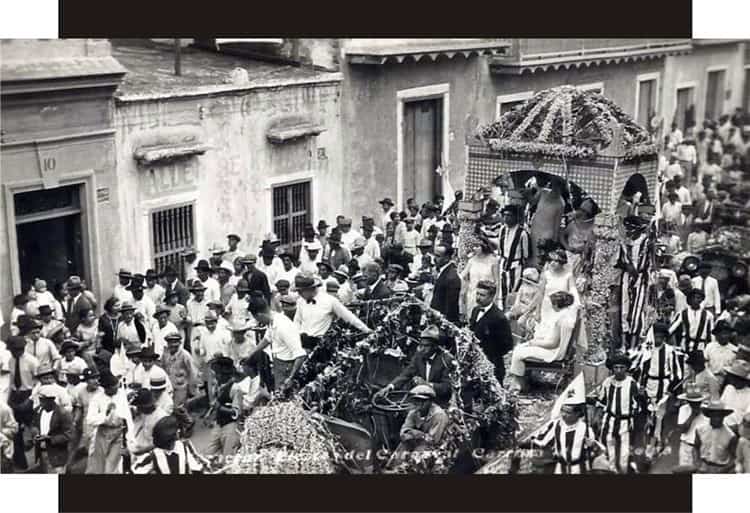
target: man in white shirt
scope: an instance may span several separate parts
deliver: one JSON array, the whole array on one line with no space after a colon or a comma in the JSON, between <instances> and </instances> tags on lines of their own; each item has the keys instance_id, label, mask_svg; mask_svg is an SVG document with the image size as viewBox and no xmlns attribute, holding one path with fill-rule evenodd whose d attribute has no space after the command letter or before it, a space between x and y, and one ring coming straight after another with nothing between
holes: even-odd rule
<instances>
[{"instance_id":1,"label":"man in white shirt","mask_svg":"<svg viewBox=\"0 0 750 513\"><path fill-rule=\"evenodd\" d=\"M211 268L207 260L200 260L195 268L197 275L196 281L203 285L205 288L205 296L210 301L220 301L221 297L220 285L216 279L210 277Z\"/></svg>"},{"instance_id":2,"label":"man in white shirt","mask_svg":"<svg viewBox=\"0 0 750 513\"><path fill-rule=\"evenodd\" d=\"M360 269L369 264L374 262L375 260L371 255L372 251L368 253L366 250L371 241L378 246L378 255L380 255L379 246L376 240L372 236L367 243L363 238L360 238L355 241L351 251L352 259L357 261L357 263Z\"/></svg>"},{"instance_id":3,"label":"man in white shirt","mask_svg":"<svg viewBox=\"0 0 750 513\"><path fill-rule=\"evenodd\" d=\"M324 292L320 293L318 289L321 285L320 279L300 274L295 278L295 290L300 294L294 321L300 331L303 345L307 349L312 349L325 334L336 317L365 333L373 332L363 322L350 311L336 298Z\"/></svg>"},{"instance_id":4,"label":"man in white shirt","mask_svg":"<svg viewBox=\"0 0 750 513\"><path fill-rule=\"evenodd\" d=\"M104 393L92 396L85 421L93 440L87 464L86 474L117 474L122 473L122 435L126 425L131 439L133 431L133 421L125 390L120 387L118 378L109 373L103 373L100 380Z\"/></svg>"},{"instance_id":5,"label":"man in white shirt","mask_svg":"<svg viewBox=\"0 0 750 513\"><path fill-rule=\"evenodd\" d=\"M303 243L300 253L300 262L299 271L301 272L313 274L317 273L317 263L322 262L322 243L318 240L314 240L316 241Z\"/></svg>"},{"instance_id":6,"label":"man in white shirt","mask_svg":"<svg viewBox=\"0 0 750 513\"><path fill-rule=\"evenodd\" d=\"M677 123L673 122L671 126L671 131L668 136L668 148L672 150L676 149L678 145L682 143L683 139L683 133L678 127Z\"/></svg>"},{"instance_id":7,"label":"man in white shirt","mask_svg":"<svg viewBox=\"0 0 750 513\"><path fill-rule=\"evenodd\" d=\"M156 305L150 297L145 294L142 278L144 278L143 275L136 274L127 289L133 294L133 305L136 310L136 314L147 329L151 330L155 322Z\"/></svg>"},{"instance_id":8,"label":"man in white shirt","mask_svg":"<svg viewBox=\"0 0 750 513\"><path fill-rule=\"evenodd\" d=\"M154 352L158 354L163 355L167 347L166 336L170 334L179 334L179 331L175 325L169 320L169 316L172 311L164 305L160 305L154 314L155 322L152 329L153 333L152 336Z\"/></svg>"},{"instance_id":9,"label":"man in white shirt","mask_svg":"<svg viewBox=\"0 0 750 513\"><path fill-rule=\"evenodd\" d=\"M165 302L166 289L157 282L160 276L154 269L147 269L145 276L145 280L146 286L144 291L146 296L150 298L155 305L159 305Z\"/></svg>"},{"instance_id":10,"label":"man in white shirt","mask_svg":"<svg viewBox=\"0 0 750 513\"><path fill-rule=\"evenodd\" d=\"M667 196L668 201L663 205L661 215L664 221L668 223L672 223L680 227L683 223L682 203L678 201L678 194L675 192L669 192Z\"/></svg>"},{"instance_id":11,"label":"man in white shirt","mask_svg":"<svg viewBox=\"0 0 750 513\"><path fill-rule=\"evenodd\" d=\"M683 185L681 175L678 175L673 178L673 182L675 187L675 191L678 196L679 202L685 205L692 205L691 197L688 188Z\"/></svg>"},{"instance_id":12,"label":"man in white shirt","mask_svg":"<svg viewBox=\"0 0 750 513\"><path fill-rule=\"evenodd\" d=\"M129 286L133 276L131 272L123 268L121 268L118 273L119 283L114 287L113 296L117 298L121 302L132 302L133 298L132 293L126 288Z\"/></svg>"},{"instance_id":13,"label":"man in white shirt","mask_svg":"<svg viewBox=\"0 0 750 513\"><path fill-rule=\"evenodd\" d=\"M352 228L352 218L344 218L341 223L340 227L341 233L342 244L346 247L351 250L352 247L355 241L361 237L360 233L356 230Z\"/></svg>"},{"instance_id":14,"label":"man in white shirt","mask_svg":"<svg viewBox=\"0 0 750 513\"><path fill-rule=\"evenodd\" d=\"M273 355L273 370L275 388L282 393L286 393L292 386L294 378L301 367L307 355L302 347L301 336L297 325L282 313L272 311L269 305L261 298L253 298L250 303L250 311L260 323L267 326L266 332L263 339L247 358L252 358L254 354L269 347Z\"/></svg>"},{"instance_id":15,"label":"man in white shirt","mask_svg":"<svg viewBox=\"0 0 750 513\"><path fill-rule=\"evenodd\" d=\"M669 164L666 168L665 172L665 176L667 180L671 180L677 176L683 176L684 172L682 167L678 161L676 156L674 155L669 158Z\"/></svg>"},{"instance_id":16,"label":"man in white shirt","mask_svg":"<svg viewBox=\"0 0 750 513\"><path fill-rule=\"evenodd\" d=\"M223 259L233 265L235 258L244 256L244 253L238 249L238 244L242 241L238 234L233 233L228 235L227 234L228 246L228 250L222 256Z\"/></svg>"},{"instance_id":17,"label":"man in white shirt","mask_svg":"<svg viewBox=\"0 0 750 513\"><path fill-rule=\"evenodd\" d=\"M362 225L362 231L363 235L362 239L358 239L354 244L358 247L362 245L362 241L364 241L364 254L367 255L368 259L373 261L381 257L381 247L374 235L374 228L370 223ZM354 248L352 248L352 253L354 254Z\"/></svg>"},{"instance_id":18,"label":"man in white shirt","mask_svg":"<svg viewBox=\"0 0 750 513\"><path fill-rule=\"evenodd\" d=\"M256 268L265 274L272 292L275 290L275 284L278 280L280 275L284 273L284 267L282 261L276 254L276 249L269 243L264 243L261 249L260 259L256 264Z\"/></svg>"},{"instance_id":19,"label":"man in white shirt","mask_svg":"<svg viewBox=\"0 0 750 513\"><path fill-rule=\"evenodd\" d=\"M382 208L383 213L381 219L381 229L385 232L386 227L391 220L391 213L395 211L393 201L387 197L379 202Z\"/></svg>"},{"instance_id":20,"label":"man in white shirt","mask_svg":"<svg viewBox=\"0 0 750 513\"><path fill-rule=\"evenodd\" d=\"M710 262L702 261L699 266L699 275L692 279L692 286L703 291L705 298L701 304L701 308L705 309L713 314L715 319L721 315L721 297L717 280L711 276L712 266Z\"/></svg>"},{"instance_id":21,"label":"man in white shirt","mask_svg":"<svg viewBox=\"0 0 750 513\"><path fill-rule=\"evenodd\" d=\"M283 272L280 273L277 279L277 283L280 280L287 280L290 284L293 283L296 276L300 271L300 269L294 266L294 258L290 251L284 251L278 256L281 260L283 267Z\"/></svg>"}]
</instances>

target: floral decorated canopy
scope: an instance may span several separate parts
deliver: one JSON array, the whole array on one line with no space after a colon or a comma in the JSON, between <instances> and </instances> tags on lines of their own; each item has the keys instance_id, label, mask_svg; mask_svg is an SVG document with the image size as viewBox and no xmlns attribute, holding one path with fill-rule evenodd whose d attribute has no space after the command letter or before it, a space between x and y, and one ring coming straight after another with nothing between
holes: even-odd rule
<instances>
[{"instance_id":1,"label":"floral decorated canopy","mask_svg":"<svg viewBox=\"0 0 750 513\"><path fill-rule=\"evenodd\" d=\"M497 121L480 128L477 135L486 141L496 151L563 157L573 159L592 159L612 144L615 137L613 126L619 125L622 129L622 141L625 160L654 156L658 148L652 143L650 133L638 124L617 105L600 93L582 90L572 86L560 86L539 92L529 100L506 113Z\"/></svg>"}]
</instances>

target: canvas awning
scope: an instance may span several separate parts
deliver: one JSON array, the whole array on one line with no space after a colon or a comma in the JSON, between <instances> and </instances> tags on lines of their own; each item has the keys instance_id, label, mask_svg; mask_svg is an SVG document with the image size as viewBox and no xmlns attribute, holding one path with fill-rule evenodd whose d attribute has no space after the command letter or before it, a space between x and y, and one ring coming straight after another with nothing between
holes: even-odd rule
<instances>
[{"instance_id":1,"label":"canvas awning","mask_svg":"<svg viewBox=\"0 0 750 513\"><path fill-rule=\"evenodd\" d=\"M458 55L462 55L467 58L478 55L492 55L506 52L511 46L511 39L355 39L347 43L345 50L347 61L351 64L374 65L381 65L391 62L401 63L407 60L417 62L424 59L435 61L438 57L446 57L450 59Z\"/></svg>"},{"instance_id":2,"label":"canvas awning","mask_svg":"<svg viewBox=\"0 0 750 513\"><path fill-rule=\"evenodd\" d=\"M690 39L657 42L645 42L641 44L615 47L588 48L575 50L506 56L494 55L490 62L490 69L493 74L519 75L525 72L533 73L539 71L546 71L562 69L578 68L586 66L639 61L664 57L670 55L684 54L691 52L693 45Z\"/></svg>"}]
</instances>

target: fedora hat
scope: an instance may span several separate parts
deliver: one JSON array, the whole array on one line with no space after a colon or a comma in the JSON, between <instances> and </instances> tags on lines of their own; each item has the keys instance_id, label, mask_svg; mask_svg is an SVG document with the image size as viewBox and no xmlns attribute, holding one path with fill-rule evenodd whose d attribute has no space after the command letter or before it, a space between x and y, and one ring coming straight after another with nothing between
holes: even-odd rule
<instances>
[{"instance_id":1,"label":"fedora hat","mask_svg":"<svg viewBox=\"0 0 750 513\"><path fill-rule=\"evenodd\" d=\"M326 282L326 291L330 293L334 293L339 291L340 287L340 285L337 280L333 278L329 278Z\"/></svg>"},{"instance_id":2,"label":"fedora hat","mask_svg":"<svg viewBox=\"0 0 750 513\"><path fill-rule=\"evenodd\" d=\"M238 235L234 233L231 233L227 235L228 240L229 239L233 239L239 242L241 241L241 237Z\"/></svg>"},{"instance_id":3,"label":"fedora hat","mask_svg":"<svg viewBox=\"0 0 750 513\"><path fill-rule=\"evenodd\" d=\"M83 288L82 287L82 281L80 277L75 275L69 277L66 283L66 287L71 290L75 290Z\"/></svg>"},{"instance_id":4,"label":"fedora hat","mask_svg":"<svg viewBox=\"0 0 750 513\"><path fill-rule=\"evenodd\" d=\"M129 311L135 311L135 307L132 303L128 301L125 301L121 304L120 308L120 312Z\"/></svg>"},{"instance_id":5,"label":"fedora hat","mask_svg":"<svg viewBox=\"0 0 750 513\"><path fill-rule=\"evenodd\" d=\"M436 393L434 389L431 385L426 385L418 385L412 388L409 392L409 399L415 399L430 400L436 398Z\"/></svg>"},{"instance_id":6,"label":"fedora hat","mask_svg":"<svg viewBox=\"0 0 750 513\"><path fill-rule=\"evenodd\" d=\"M433 247L433 242L426 238L422 238L419 242L417 246L417 247L422 248L429 248Z\"/></svg>"},{"instance_id":7,"label":"fedora hat","mask_svg":"<svg viewBox=\"0 0 750 513\"><path fill-rule=\"evenodd\" d=\"M76 352L79 348L79 344L77 342L72 339L67 339L61 344L60 351L63 355L67 350L72 349Z\"/></svg>"},{"instance_id":8,"label":"fedora hat","mask_svg":"<svg viewBox=\"0 0 750 513\"><path fill-rule=\"evenodd\" d=\"M539 272L536 268L530 267L526 267L522 272L522 280L530 283L537 284L540 278Z\"/></svg>"},{"instance_id":9,"label":"fedora hat","mask_svg":"<svg viewBox=\"0 0 750 513\"><path fill-rule=\"evenodd\" d=\"M171 314L171 311L166 305L160 304L156 309L155 313L153 315L154 318L158 318L160 315L165 313L167 314Z\"/></svg>"},{"instance_id":10,"label":"fedora hat","mask_svg":"<svg viewBox=\"0 0 750 513\"><path fill-rule=\"evenodd\" d=\"M250 254L245 255L241 258L240 262L245 265L250 264L255 264L257 261L257 257L258 256L253 253L248 253Z\"/></svg>"},{"instance_id":11,"label":"fedora hat","mask_svg":"<svg viewBox=\"0 0 750 513\"><path fill-rule=\"evenodd\" d=\"M724 368L725 372L746 380L750 380L750 362L744 360L736 359L728 366Z\"/></svg>"},{"instance_id":12,"label":"fedora hat","mask_svg":"<svg viewBox=\"0 0 750 513\"><path fill-rule=\"evenodd\" d=\"M144 348L140 351L140 359L145 360L155 360L159 359L160 355L154 352L153 348L149 345Z\"/></svg>"},{"instance_id":13,"label":"fedora hat","mask_svg":"<svg viewBox=\"0 0 750 513\"><path fill-rule=\"evenodd\" d=\"M208 261L204 259L200 259L198 263L194 269L194 270L199 271L204 271L209 272L211 271L211 267Z\"/></svg>"},{"instance_id":14,"label":"fedora hat","mask_svg":"<svg viewBox=\"0 0 750 513\"><path fill-rule=\"evenodd\" d=\"M282 296L281 296L279 300L282 305L285 306L296 306L297 302L297 298L289 294L286 295Z\"/></svg>"},{"instance_id":15,"label":"fedora hat","mask_svg":"<svg viewBox=\"0 0 750 513\"><path fill-rule=\"evenodd\" d=\"M330 227L325 220L320 220L317 225L318 229L321 229Z\"/></svg>"},{"instance_id":16,"label":"fedora hat","mask_svg":"<svg viewBox=\"0 0 750 513\"><path fill-rule=\"evenodd\" d=\"M27 342L25 338L19 335L14 335L16 336L11 336L7 338L6 342L6 346L8 350L20 350L25 349Z\"/></svg>"},{"instance_id":17,"label":"fedora hat","mask_svg":"<svg viewBox=\"0 0 750 513\"><path fill-rule=\"evenodd\" d=\"M322 284L320 280L316 277L298 274L295 278L294 290L300 290L313 289L321 286Z\"/></svg>"},{"instance_id":18,"label":"fedora hat","mask_svg":"<svg viewBox=\"0 0 750 513\"><path fill-rule=\"evenodd\" d=\"M233 372L235 367L232 359L228 357L224 356L220 356L210 361L210 366L215 372L219 372L223 371L228 372Z\"/></svg>"},{"instance_id":19,"label":"fedora hat","mask_svg":"<svg viewBox=\"0 0 750 513\"><path fill-rule=\"evenodd\" d=\"M123 278L131 279L133 278L133 274L128 270L124 268L120 268L117 274L117 276Z\"/></svg>"},{"instance_id":20,"label":"fedora hat","mask_svg":"<svg viewBox=\"0 0 750 513\"><path fill-rule=\"evenodd\" d=\"M317 263L317 265L320 269L320 267L324 267L328 269L331 274L334 270L332 266L328 260L321 260L323 261Z\"/></svg>"},{"instance_id":21,"label":"fedora hat","mask_svg":"<svg viewBox=\"0 0 750 513\"><path fill-rule=\"evenodd\" d=\"M322 246L320 242L316 239L315 241L309 242L304 243L303 247L309 251L318 251L322 250Z\"/></svg>"},{"instance_id":22,"label":"fedora hat","mask_svg":"<svg viewBox=\"0 0 750 513\"><path fill-rule=\"evenodd\" d=\"M182 337L179 333L173 332L172 333L168 333L164 338L166 342L173 341L182 341Z\"/></svg>"},{"instance_id":23,"label":"fedora hat","mask_svg":"<svg viewBox=\"0 0 750 513\"><path fill-rule=\"evenodd\" d=\"M225 260L224 259L218 267L219 270L228 272L230 275L234 273L234 269L233 265L229 262Z\"/></svg>"},{"instance_id":24,"label":"fedora hat","mask_svg":"<svg viewBox=\"0 0 750 513\"><path fill-rule=\"evenodd\" d=\"M727 408L724 402L720 400L715 400L707 403L702 406L702 410L704 414L708 417L715 416L727 416L732 414L734 410Z\"/></svg>"},{"instance_id":25,"label":"fedora hat","mask_svg":"<svg viewBox=\"0 0 750 513\"><path fill-rule=\"evenodd\" d=\"M201 291L205 291L207 289L206 288L200 280L194 280L191 284L189 288L191 292Z\"/></svg>"},{"instance_id":26,"label":"fedora hat","mask_svg":"<svg viewBox=\"0 0 750 513\"><path fill-rule=\"evenodd\" d=\"M686 297L689 298L696 296L701 296L699 297L705 298L706 296L705 292L702 289L698 288L693 288L687 292Z\"/></svg>"},{"instance_id":27,"label":"fedora hat","mask_svg":"<svg viewBox=\"0 0 750 513\"><path fill-rule=\"evenodd\" d=\"M701 403L709 399L709 394L705 393L700 385L692 382L685 385L685 392L677 396L678 399L689 402L697 402Z\"/></svg>"},{"instance_id":28,"label":"fedora hat","mask_svg":"<svg viewBox=\"0 0 750 513\"><path fill-rule=\"evenodd\" d=\"M45 304L43 304L39 306L39 315L49 315L53 312L52 311L51 305Z\"/></svg>"},{"instance_id":29,"label":"fedora hat","mask_svg":"<svg viewBox=\"0 0 750 513\"><path fill-rule=\"evenodd\" d=\"M233 323L231 326L231 331L234 333L242 333L247 331L252 328L252 326L249 322L245 321L240 321Z\"/></svg>"},{"instance_id":30,"label":"fedora hat","mask_svg":"<svg viewBox=\"0 0 750 513\"><path fill-rule=\"evenodd\" d=\"M424 329L421 333L420 338L423 339L427 339L432 340L436 342L440 340L440 331L438 327L434 325L430 325Z\"/></svg>"},{"instance_id":31,"label":"fedora hat","mask_svg":"<svg viewBox=\"0 0 750 513\"><path fill-rule=\"evenodd\" d=\"M394 204L394 203L391 198L387 197L383 199L378 202L382 205L388 205L393 206Z\"/></svg>"},{"instance_id":32,"label":"fedora hat","mask_svg":"<svg viewBox=\"0 0 750 513\"><path fill-rule=\"evenodd\" d=\"M333 270L333 274L342 278L347 279L349 278L349 268L345 265L341 265L334 272Z\"/></svg>"},{"instance_id":33,"label":"fedora hat","mask_svg":"<svg viewBox=\"0 0 750 513\"><path fill-rule=\"evenodd\" d=\"M157 279L161 277L160 274L153 269L148 269L145 274L145 279L148 280Z\"/></svg>"},{"instance_id":34,"label":"fedora hat","mask_svg":"<svg viewBox=\"0 0 750 513\"><path fill-rule=\"evenodd\" d=\"M113 375L111 372L107 371L100 376L100 385L105 388L116 386L119 382L119 376Z\"/></svg>"},{"instance_id":35,"label":"fedora hat","mask_svg":"<svg viewBox=\"0 0 750 513\"><path fill-rule=\"evenodd\" d=\"M41 399L57 399L57 390L55 386L51 384L46 384L39 387L38 392L38 397Z\"/></svg>"},{"instance_id":36,"label":"fedora hat","mask_svg":"<svg viewBox=\"0 0 750 513\"><path fill-rule=\"evenodd\" d=\"M272 258L276 256L276 252L275 248L271 245L271 242L264 242L261 248L260 256L267 258Z\"/></svg>"}]
</instances>

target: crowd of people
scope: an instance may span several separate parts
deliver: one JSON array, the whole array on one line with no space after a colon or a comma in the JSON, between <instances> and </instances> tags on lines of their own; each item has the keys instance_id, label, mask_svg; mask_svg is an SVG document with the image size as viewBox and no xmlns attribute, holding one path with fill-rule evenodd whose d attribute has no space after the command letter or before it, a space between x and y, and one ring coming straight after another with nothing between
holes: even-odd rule
<instances>
[{"instance_id":1,"label":"crowd of people","mask_svg":"<svg viewBox=\"0 0 750 513\"><path fill-rule=\"evenodd\" d=\"M122 268L111 284L111 295L100 302L77 275L49 290L43 278L15 297L0 348L0 456L3 471L67 472L81 461L87 473L199 473L213 469L210 457L235 455L240 445L238 425L275 396L295 394L295 378L307 357L337 320L366 335L374 330L352 311L355 304L413 293L454 324L471 329L492 364L500 384L526 394L529 362L552 363L566 359L571 343L586 348L585 296L590 288L595 242L593 227L598 208L589 198L560 197L560 182L538 176L526 184L521 202L513 198L503 177L474 195L481 208L471 238L476 241L460 271L457 262L461 191L448 204L439 196L420 206L411 198L400 212L390 198L383 198L378 218L363 216L358 230L346 216L305 226L300 240L284 246L274 233L267 234L259 248L246 247L238 234L228 234L225 245L214 245L205 256L190 248L182 253L183 266L137 272ZM674 269L674 255L698 249L717 221L717 202L736 201L742 194L749 149L747 136L729 118L698 132L673 130L666 138L660 164L660 208L649 210L638 194L626 195L618 208L623 236L616 264L623 278L611 286L620 310L614 321L608 361L612 374L588 399L569 398L556 425L536 441L553 446L559 472L587 472L587 455L606 454L610 470L627 473L632 467L637 413L647 416L646 437L653 454L668 444L672 433L664 433L665 418L677 414L680 465L704 471L748 471L750 464L750 341L743 338L750 330L728 312L730 302L750 303L747 287L734 288L732 297L723 296L709 261L687 259ZM423 331L416 354L401 374L377 394L404 388L416 405L403 428L401 451L439 443L448 421L444 408L450 391L450 347L440 347L444 338L436 326ZM190 441L198 402L212 425L209 446L199 453ZM594 431L584 418L586 400L602 408ZM651 304L657 315L647 316Z\"/></svg>"}]
</instances>

